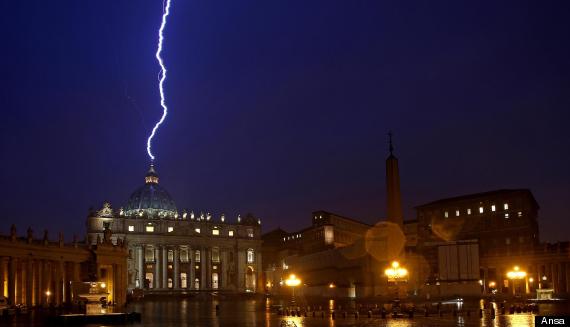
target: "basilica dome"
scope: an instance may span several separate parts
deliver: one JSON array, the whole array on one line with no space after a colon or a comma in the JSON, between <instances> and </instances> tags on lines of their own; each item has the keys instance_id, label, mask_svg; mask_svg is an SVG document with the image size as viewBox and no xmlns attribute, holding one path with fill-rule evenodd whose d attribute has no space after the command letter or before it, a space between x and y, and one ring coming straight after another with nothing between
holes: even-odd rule
<instances>
[{"instance_id":1,"label":"basilica dome","mask_svg":"<svg viewBox=\"0 0 570 327\"><path fill-rule=\"evenodd\" d=\"M166 190L158 184L159 178L152 163L145 177L145 184L133 192L128 201L124 209L125 216L145 218L177 218L178 215L175 202Z\"/></svg>"}]
</instances>

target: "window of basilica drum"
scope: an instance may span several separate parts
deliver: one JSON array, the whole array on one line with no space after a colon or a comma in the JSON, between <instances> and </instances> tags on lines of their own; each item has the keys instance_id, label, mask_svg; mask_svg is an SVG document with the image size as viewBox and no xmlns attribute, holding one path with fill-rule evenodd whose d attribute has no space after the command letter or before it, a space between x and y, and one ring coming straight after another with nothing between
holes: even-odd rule
<instances>
[{"instance_id":1,"label":"window of basilica drum","mask_svg":"<svg viewBox=\"0 0 570 327\"><path fill-rule=\"evenodd\" d=\"M212 262L220 262L219 249L217 248L212 248Z\"/></svg>"},{"instance_id":2,"label":"window of basilica drum","mask_svg":"<svg viewBox=\"0 0 570 327\"><path fill-rule=\"evenodd\" d=\"M186 249L181 249L180 252L180 261L185 263L189 261L188 252L188 250Z\"/></svg>"},{"instance_id":3,"label":"window of basilica drum","mask_svg":"<svg viewBox=\"0 0 570 327\"><path fill-rule=\"evenodd\" d=\"M153 262L154 260L154 250L151 248L146 248L145 253L145 261L148 262Z\"/></svg>"},{"instance_id":4,"label":"window of basilica drum","mask_svg":"<svg viewBox=\"0 0 570 327\"><path fill-rule=\"evenodd\" d=\"M254 250L252 249L248 249L247 252L247 263L253 263L255 258L254 254Z\"/></svg>"},{"instance_id":5,"label":"window of basilica drum","mask_svg":"<svg viewBox=\"0 0 570 327\"><path fill-rule=\"evenodd\" d=\"M200 252L201 251L197 250L195 252L195 262L200 262Z\"/></svg>"}]
</instances>

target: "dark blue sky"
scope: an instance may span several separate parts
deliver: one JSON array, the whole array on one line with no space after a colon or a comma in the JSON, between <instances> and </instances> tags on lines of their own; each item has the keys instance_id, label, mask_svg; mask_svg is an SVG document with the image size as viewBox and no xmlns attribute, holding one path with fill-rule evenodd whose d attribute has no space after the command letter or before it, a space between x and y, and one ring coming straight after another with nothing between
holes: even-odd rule
<instances>
[{"instance_id":1,"label":"dark blue sky","mask_svg":"<svg viewBox=\"0 0 570 327\"><path fill-rule=\"evenodd\" d=\"M178 207L229 214L252 212L261 219L265 231L280 226L292 230L309 225L311 211L323 209L372 223L385 215L385 183L386 131L393 130L400 167L406 219L415 218L414 206L443 197L503 188L530 188L540 204L541 238L549 241L564 240L570 225L570 124L570 4L566 1L473 2L455 1L390 2L378 1L205 1L173 0L172 13L167 27L164 56L169 72L165 85L170 114L157 135L154 145L161 182L176 200ZM161 16L162 1L1 1L2 54L0 86L1 130L0 208L3 233L15 222L21 235L30 224L39 236L45 227L55 236L61 229L69 239L74 232L83 236L87 209L108 200L118 208L142 182L148 163L144 145L150 128L161 114L157 85L156 36Z\"/></svg>"}]
</instances>

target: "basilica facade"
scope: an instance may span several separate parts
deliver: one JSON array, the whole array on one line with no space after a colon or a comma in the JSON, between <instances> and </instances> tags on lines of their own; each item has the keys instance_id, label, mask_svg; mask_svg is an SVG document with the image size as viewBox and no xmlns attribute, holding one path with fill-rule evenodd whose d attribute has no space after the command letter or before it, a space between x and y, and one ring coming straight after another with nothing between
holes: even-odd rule
<instances>
[{"instance_id":1,"label":"basilica facade","mask_svg":"<svg viewBox=\"0 0 570 327\"><path fill-rule=\"evenodd\" d=\"M143 185L133 192L125 206L114 210L109 203L104 203L102 209L90 212L87 221L87 241L92 244L100 243L106 229L112 230L112 241L126 244L128 251L128 290L140 289L147 293L181 293L199 291L255 292L263 290L258 281L261 276L261 222L249 214L242 217L238 215L230 219L223 214L216 217L208 212L178 211L175 203L167 191L161 186L155 168L151 164Z\"/></svg>"}]
</instances>

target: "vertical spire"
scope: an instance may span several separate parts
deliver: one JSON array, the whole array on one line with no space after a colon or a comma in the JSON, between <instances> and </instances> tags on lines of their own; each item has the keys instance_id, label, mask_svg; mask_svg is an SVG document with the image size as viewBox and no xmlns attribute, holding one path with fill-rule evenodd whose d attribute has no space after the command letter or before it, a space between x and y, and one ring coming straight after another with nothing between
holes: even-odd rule
<instances>
[{"instance_id":1,"label":"vertical spire","mask_svg":"<svg viewBox=\"0 0 570 327\"><path fill-rule=\"evenodd\" d=\"M386 160L386 177L387 199L387 220L390 222L395 223L401 226L403 223L403 215L401 203L400 184L398 163L398 159L393 154L392 132L388 132L389 140L389 150L390 154Z\"/></svg>"}]
</instances>

